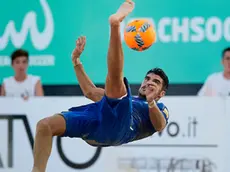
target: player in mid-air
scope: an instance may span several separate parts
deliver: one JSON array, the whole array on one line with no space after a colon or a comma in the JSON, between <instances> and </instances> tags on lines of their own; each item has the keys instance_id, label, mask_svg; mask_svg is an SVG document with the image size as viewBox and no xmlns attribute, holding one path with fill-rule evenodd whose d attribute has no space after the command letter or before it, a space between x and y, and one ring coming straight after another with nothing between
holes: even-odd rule
<instances>
[{"instance_id":1,"label":"player in mid-air","mask_svg":"<svg viewBox=\"0 0 230 172\"><path fill-rule=\"evenodd\" d=\"M80 61L80 56L84 49L86 41L85 37L81 37L77 40L77 44L72 54L72 59L74 67L81 89L86 97L94 101L93 103L77 107L71 107L68 111L40 120L37 125L34 149L34 157L33 172L45 172L47 162L51 152L52 140L52 136L74 137L81 138L89 144L93 146L117 146L147 137L158 131L162 131L165 127L168 121L168 109L161 103L157 103L160 98L165 95L168 85L168 78L162 69L156 68L148 71L142 83L137 97L132 96L127 79L123 75L123 66L124 60L120 32L120 23L134 8L134 3L130 0L126 0L120 7L116 13L110 16L109 20L111 32L107 59L108 71L105 85L105 89L97 88L91 81L86 74Z\"/></svg>"}]
</instances>

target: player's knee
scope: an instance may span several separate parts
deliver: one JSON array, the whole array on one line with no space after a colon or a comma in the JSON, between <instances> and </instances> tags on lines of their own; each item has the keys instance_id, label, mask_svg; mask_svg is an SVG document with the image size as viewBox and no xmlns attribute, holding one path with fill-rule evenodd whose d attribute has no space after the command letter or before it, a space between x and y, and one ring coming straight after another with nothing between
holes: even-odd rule
<instances>
[{"instance_id":1,"label":"player's knee","mask_svg":"<svg viewBox=\"0 0 230 172\"><path fill-rule=\"evenodd\" d=\"M36 132L41 134L42 135L49 135L47 134L51 135L50 134L52 135L51 127L49 123L49 119L47 118L45 118L41 120L37 123L36 130Z\"/></svg>"},{"instance_id":2,"label":"player's knee","mask_svg":"<svg viewBox=\"0 0 230 172\"><path fill-rule=\"evenodd\" d=\"M50 117L45 118L41 120L37 123L37 130L36 128L37 133L44 135L49 135L47 134L54 136L58 136L63 135L66 129L66 124L65 120L62 115L58 114L56 114Z\"/></svg>"}]
</instances>

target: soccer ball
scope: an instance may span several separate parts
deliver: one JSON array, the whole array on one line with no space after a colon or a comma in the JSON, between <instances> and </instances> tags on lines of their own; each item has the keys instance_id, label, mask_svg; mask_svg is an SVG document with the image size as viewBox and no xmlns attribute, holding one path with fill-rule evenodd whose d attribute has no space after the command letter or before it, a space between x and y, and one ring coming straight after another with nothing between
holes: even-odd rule
<instances>
[{"instance_id":1,"label":"soccer ball","mask_svg":"<svg viewBox=\"0 0 230 172\"><path fill-rule=\"evenodd\" d=\"M135 20L127 24L124 31L124 38L125 42L129 48L130 48L137 51L143 51L147 49L152 46L153 42L154 44L156 40L156 33L152 25L149 21L144 19L139 19L141 20Z\"/></svg>"}]
</instances>

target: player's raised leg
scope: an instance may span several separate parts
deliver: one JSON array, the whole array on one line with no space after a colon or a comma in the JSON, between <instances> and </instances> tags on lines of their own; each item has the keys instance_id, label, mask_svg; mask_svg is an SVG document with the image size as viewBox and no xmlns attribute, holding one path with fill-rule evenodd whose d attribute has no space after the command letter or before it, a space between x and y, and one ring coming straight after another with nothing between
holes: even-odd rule
<instances>
[{"instance_id":1,"label":"player's raised leg","mask_svg":"<svg viewBox=\"0 0 230 172\"><path fill-rule=\"evenodd\" d=\"M65 131L66 127L66 123L64 118L60 115L54 115L54 116L46 118L38 122L36 130L35 142L34 147L34 163L32 172L45 172L46 167L47 165L48 159L50 155L52 146L52 137L58 135L62 135Z\"/></svg>"},{"instance_id":2,"label":"player's raised leg","mask_svg":"<svg viewBox=\"0 0 230 172\"><path fill-rule=\"evenodd\" d=\"M107 62L108 68L108 72L106 80L105 89L106 95L111 98L119 98L125 95L126 93L126 89L123 80L123 73L124 57L122 47L120 32L120 24L125 17L134 10L134 4L135 3L130 0L126 0L120 7L115 14L111 15L109 19L110 25L111 34L110 36L110 40L108 52Z\"/></svg>"}]
</instances>

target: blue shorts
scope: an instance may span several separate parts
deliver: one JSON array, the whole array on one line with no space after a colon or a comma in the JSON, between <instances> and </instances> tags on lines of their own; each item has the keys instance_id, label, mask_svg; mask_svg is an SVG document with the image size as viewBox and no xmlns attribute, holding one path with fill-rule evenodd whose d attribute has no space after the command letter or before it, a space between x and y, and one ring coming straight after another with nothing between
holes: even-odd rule
<instances>
[{"instance_id":1,"label":"blue shorts","mask_svg":"<svg viewBox=\"0 0 230 172\"><path fill-rule=\"evenodd\" d=\"M127 133L126 131L129 130L131 120L132 104L132 100L129 87L126 79L124 79L125 84L127 88L127 95L121 99L114 99L108 98L105 94L101 101L78 107L73 107L69 109L69 111L61 113L66 121L66 131L63 136L73 137L77 137L81 138L85 140L93 140L99 143L106 145L118 145L123 143L126 137Z\"/></svg>"},{"instance_id":2,"label":"blue shorts","mask_svg":"<svg viewBox=\"0 0 230 172\"><path fill-rule=\"evenodd\" d=\"M63 133L63 137L76 137L83 138L89 135L89 133L92 133L95 128L99 125L99 122L97 113L92 113L91 109L93 110L97 109L96 104L91 104L87 105L78 107L73 107L66 111L61 112L61 114L64 118L66 122L66 130L64 134Z\"/></svg>"}]
</instances>

